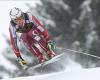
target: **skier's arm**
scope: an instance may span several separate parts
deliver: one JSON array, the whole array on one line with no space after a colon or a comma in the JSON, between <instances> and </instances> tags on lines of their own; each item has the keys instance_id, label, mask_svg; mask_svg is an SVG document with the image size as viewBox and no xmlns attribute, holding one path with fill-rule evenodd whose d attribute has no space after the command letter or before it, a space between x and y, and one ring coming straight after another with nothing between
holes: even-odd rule
<instances>
[{"instance_id":1,"label":"skier's arm","mask_svg":"<svg viewBox=\"0 0 100 80\"><path fill-rule=\"evenodd\" d=\"M17 38L16 33L14 29L15 28L9 28L10 36L10 38L13 50L16 56L19 57L21 56L20 53L19 49L17 45Z\"/></svg>"},{"instance_id":2,"label":"skier's arm","mask_svg":"<svg viewBox=\"0 0 100 80\"><path fill-rule=\"evenodd\" d=\"M29 16L33 23L36 23L34 24L38 27L37 28L41 33L44 37L45 39L46 37L47 42L50 38L50 36L47 29L42 25L36 17L31 14L29 14Z\"/></svg>"},{"instance_id":3,"label":"skier's arm","mask_svg":"<svg viewBox=\"0 0 100 80\"><path fill-rule=\"evenodd\" d=\"M36 17L32 15L32 19L36 22L37 26L37 27L41 32L45 39L46 38L48 41L50 38L50 36L47 29L40 23Z\"/></svg>"},{"instance_id":4,"label":"skier's arm","mask_svg":"<svg viewBox=\"0 0 100 80\"><path fill-rule=\"evenodd\" d=\"M43 36L44 34L44 37L48 43L49 50L50 49L55 49L55 46L52 40L51 41L51 37L50 37L48 32L40 22L33 16L32 15L33 20L37 23L37 27L41 32Z\"/></svg>"}]
</instances>

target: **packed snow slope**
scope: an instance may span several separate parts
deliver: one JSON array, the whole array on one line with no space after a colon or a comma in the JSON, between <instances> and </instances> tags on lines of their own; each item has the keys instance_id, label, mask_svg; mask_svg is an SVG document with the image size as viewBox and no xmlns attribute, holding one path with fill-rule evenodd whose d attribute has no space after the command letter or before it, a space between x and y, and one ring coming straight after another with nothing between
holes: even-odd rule
<instances>
[{"instance_id":1,"label":"packed snow slope","mask_svg":"<svg viewBox=\"0 0 100 80\"><path fill-rule=\"evenodd\" d=\"M100 68L91 68L87 69L83 69L79 70L68 71L58 72L50 74L40 75L27 77L23 77L8 79L1 79L4 80L100 80Z\"/></svg>"}]
</instances>

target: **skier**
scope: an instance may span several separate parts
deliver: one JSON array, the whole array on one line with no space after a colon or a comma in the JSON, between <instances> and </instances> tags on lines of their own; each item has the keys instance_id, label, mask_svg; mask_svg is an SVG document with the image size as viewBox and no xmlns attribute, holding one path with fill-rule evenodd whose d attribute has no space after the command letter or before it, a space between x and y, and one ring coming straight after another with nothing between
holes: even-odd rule
<instances>
[{"instance_id":1,"label":"skier","mask_svg":"<svg viewBox=\"0 0 100 80\"><path fill-rule=\"evenodd\" d=\"M45 58L38 48L37 46L36 48L36 44L39 44L41 48L45 51L48 57L51 58L55 56L55 53L54 52L50 50L51 45L52 46L54 47L51 40L50 41L50 37L47 30L44 27L37 19L35 16L28 12L25 12L25 13L21 11L21 9L14 7L15 8L11 9L9 14L11 19L9 29L11 42L13 50L15 54L16 55L18 60L21 65L25 65L28 63L22 58L21 53L18 47L17 42L17 37L16 33L22 33L20 38L30 51L32 53L39 59L39 63L41 63L45 61L46 60Z\"/></svg>"}]
</instances>

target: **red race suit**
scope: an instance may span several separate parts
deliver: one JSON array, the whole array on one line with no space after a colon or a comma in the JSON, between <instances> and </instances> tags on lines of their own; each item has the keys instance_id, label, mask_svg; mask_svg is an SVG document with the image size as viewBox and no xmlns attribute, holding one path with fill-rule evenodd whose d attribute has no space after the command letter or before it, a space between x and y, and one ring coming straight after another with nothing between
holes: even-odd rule
<instances>
[{"instance_id":1,"label":"red race suit","mask_svg":"<svg viewBox=\"0 0 100 80\"><path fill-rule=\"evenodd\" d=\"M36 44L40 44L39 45L47 54L49 56L53 54L55 54L51 51L50 51L48 47L47 48L48 42L50 39L48 32L44 27L37 19L36 17L31 14L32 13L26 12L28 13L23 13L23 16L25 20L24 26L22 27L21 27L15 23L11 19L9 29L11 42L13 50L16 56L19 57L21 56L17 43L17 37L16 33L19 32L17 33L22 33L20 39L22 40L29 50L29 51L39 58L40 60L44 59L43 55L42 54L38 48L37 46L36 48Z\"/></svg>"}]
</instances>

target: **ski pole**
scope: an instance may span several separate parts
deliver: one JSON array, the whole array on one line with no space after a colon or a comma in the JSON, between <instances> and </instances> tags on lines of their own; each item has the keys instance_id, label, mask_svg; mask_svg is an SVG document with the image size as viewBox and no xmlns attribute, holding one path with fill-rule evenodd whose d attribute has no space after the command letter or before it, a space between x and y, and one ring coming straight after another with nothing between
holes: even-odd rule
<instances>
[{"instance_id":1,"label":"ski pole","mask_svg":"<svg viewBox=\"0 0 100 80\"><path fill-rule=\"evenodd\" d=\"M57 47L55 47L61 50L64 50L73 52L86 55L89 56L99 59L100 59L100 57L95 55L90 54L83 52L70 49L63 48Z\"/></svg>"}]
</instances>

